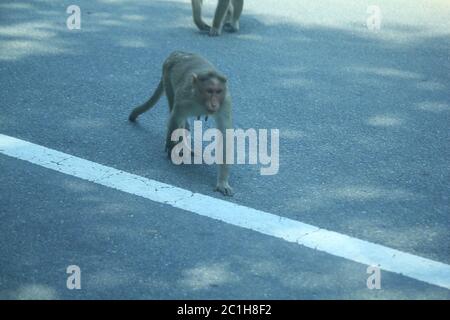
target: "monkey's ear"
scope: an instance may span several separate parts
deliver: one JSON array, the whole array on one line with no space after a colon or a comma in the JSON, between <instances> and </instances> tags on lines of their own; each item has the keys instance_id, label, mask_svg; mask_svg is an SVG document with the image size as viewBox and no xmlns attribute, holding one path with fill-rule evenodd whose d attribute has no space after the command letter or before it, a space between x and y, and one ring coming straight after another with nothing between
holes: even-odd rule
<instances>
[{"instance_id":1,"label":"monkey's ear","mask_svg":"<svg viewBox=\"0 0 450 320\"><path fill-rule=\"evenodd\" d=\"M224 83L228 82L227 81L227 78L224 76L220 74L217 75L218 79Z\"/></svg>"}]
</instances>

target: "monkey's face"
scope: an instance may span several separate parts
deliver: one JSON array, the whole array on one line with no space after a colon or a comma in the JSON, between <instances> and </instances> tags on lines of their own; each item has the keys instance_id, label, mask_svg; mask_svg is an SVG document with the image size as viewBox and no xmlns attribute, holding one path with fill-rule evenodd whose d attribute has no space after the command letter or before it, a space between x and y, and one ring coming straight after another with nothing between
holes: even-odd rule
<instances>
[{"instance_id":1,"label":"monkey's face","mask_svg":"<svg viewBox=\"0 0 450 320\"><path fill-rule=\"evenodd\" d=\"M217 112L225 99L226 89L225 81L217 77L209 77L205 79L197 79L196 83L197 85L198 94L202 104L206 108L207 112L211 114Z\"/></svg>"}]
</instances>

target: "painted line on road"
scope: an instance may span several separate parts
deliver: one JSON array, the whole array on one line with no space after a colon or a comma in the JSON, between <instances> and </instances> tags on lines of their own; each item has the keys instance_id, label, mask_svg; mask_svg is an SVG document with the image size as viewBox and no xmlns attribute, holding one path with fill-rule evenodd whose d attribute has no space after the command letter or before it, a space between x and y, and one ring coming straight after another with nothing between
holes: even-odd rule
<instances>
[{"instance_id":1,"label":"painted line on road","mask_svg":"<svg viewBox=\"0 0 450 320\"><path fill-rule=\"evenodd\" d=\"M335 232L269 213L201 194L109 167L6 135L0 134L0 153L69 175L161 203L247 229L278 238L363 264L379 266L383 270L389 271L444 288L450 289L450 265L428 259Z\"/></svg>"}]
</instances>

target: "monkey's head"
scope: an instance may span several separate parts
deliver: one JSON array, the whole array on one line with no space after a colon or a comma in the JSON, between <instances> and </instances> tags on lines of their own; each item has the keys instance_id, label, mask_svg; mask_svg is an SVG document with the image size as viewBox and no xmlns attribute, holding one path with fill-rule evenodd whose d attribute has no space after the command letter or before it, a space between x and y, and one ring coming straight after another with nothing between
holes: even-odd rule
<instances>
[{"instance_id":1,"label":"monkey's head","mask_svg":"<svg viewBox=\"0 0 450 320\"><path fill-rule=\"evenodd\" d=\"M197 96L199 99L201 104L204 105L208 113L214 113L218 111L223 103L224 99L225 99L227 87L226 86L227 78L221 75L216 72L211 71L203 74L193 74L193 86Z\"/></svg>"}]
</instances>

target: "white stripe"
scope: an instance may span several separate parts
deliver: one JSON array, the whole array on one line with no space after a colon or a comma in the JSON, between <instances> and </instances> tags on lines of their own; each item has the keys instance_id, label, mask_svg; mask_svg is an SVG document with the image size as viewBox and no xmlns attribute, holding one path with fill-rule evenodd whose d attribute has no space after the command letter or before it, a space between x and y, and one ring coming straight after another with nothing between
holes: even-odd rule
<instances>
[{"instance_id":1,"label":"white stripe","mask_svg":"<svg viewBox=\"0 0 450 320\"><path fill-rule=\"evenodd\" d=\"M22 140L0 134L0 153L36 164L47 168L148 199L241 227L279 238L334 255L367 265L378 265L381 269L399 274L445 288L450 289L450 269L449 265L355 238L290 219L208 196L196 193L99 164L44 147Z\"/></svg>"}]
</instances>

